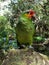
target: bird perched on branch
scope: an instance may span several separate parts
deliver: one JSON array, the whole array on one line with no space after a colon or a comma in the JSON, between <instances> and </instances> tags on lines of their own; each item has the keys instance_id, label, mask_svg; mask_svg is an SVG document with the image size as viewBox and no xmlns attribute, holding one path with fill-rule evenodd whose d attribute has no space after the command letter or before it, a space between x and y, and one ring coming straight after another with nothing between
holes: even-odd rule
<instances>
[{"instance_id":1,"label":"bird perched on branch","mask_svg":"<svg viewBox=\"0 0 49 65\"><path fill-rule=\"evenodd\" d=\"M35 32L35 26L34 22L35 18L35 12L33 10L29 10L29 11L24 12L20 15L19 20L16 27L16 36L18 43L18 45L23 46L23 45L28 46L32 45L33 39Z\"/></svg>"}]
</instances>

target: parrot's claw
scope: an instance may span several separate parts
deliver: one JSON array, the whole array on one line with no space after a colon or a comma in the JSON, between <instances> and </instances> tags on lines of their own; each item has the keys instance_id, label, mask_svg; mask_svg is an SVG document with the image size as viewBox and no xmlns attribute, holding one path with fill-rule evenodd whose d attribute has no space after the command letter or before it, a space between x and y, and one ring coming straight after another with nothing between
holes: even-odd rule
<instances>
[{"instance_id":1,"label":"parrot's claw","mask_svg":"<svg viewBox=\"0 0 49 65\"><path fill-rule=\"evenodd\" d=\"M27 46L23 45L22 45L19 47L19 49L23 49Z\"/></svg>"},{"instance_id":2,"label":"parrot's claw","mask_svg":"<svg viewBox=\"0 0 49 65\"><path fill-rule=\"evenodd\" d=\"M30 45L29 48L31 49L35 49Z\"/></svg>"},{"instance_id":3,"label":"parrot's claw","mask_svg":"<svg viewBox=\"0 0 49 65\"><path fill-rule=\"evenodd\" d=\"M23 45L21 46L24 48L27 46Z\"/></svg>"}]
</instances>

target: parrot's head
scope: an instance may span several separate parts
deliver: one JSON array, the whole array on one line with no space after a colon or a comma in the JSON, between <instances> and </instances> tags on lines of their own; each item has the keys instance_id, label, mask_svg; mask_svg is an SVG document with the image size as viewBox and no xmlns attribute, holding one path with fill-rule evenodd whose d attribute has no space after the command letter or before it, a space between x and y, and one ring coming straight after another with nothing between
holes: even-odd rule
<instances>
[{"instance_id":1,"label":"parrot's head","mask_svg":"<svg viewBox=\"0 0 49 65\"><path fill-rule=\"evenodd\" d=\"M26 17L27 17L34 20L36 19L36 15L35 11L34 11L30 9L30 10L25 13Z\"/></svg>"}]
</instances>

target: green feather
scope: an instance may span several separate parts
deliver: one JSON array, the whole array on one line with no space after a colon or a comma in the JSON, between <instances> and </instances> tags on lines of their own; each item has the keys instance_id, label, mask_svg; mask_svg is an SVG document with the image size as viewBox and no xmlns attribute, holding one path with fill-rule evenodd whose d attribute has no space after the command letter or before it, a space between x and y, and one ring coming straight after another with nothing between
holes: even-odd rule
<instances>
[{"instance_id":1,"label":"green feather","mask_svg":"<svg viewBox=\"0 0 49 65\"><path fill-rule=\"evenodd\" d=\"M29 20L24 14L20 16L18 23L16 27L16 31L17 39L20 44L31 45L32 45L34 33L35 33L35 26L32 22L30 18Z\"/></svg>"}]
</instances>

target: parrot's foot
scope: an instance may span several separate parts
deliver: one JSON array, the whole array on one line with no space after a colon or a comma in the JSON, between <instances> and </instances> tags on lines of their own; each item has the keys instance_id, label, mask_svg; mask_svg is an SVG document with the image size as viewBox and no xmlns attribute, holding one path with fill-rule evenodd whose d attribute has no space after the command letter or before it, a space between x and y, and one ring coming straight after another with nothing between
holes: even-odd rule
<instances>
[{"instance_id":1,"label":"parrot's foot","mask_svg":"<svg viewBox=\"0 0 49 65\"><path fill-rule=\"evenodd\" d=\"M29 48L34 50L34 49L30 44Z\"/></svg>"},{"instance_id":2,"label":"parrot's foot","mask_svg":"<svg viewBox=\"0 0 49 65\"><path fill-rule=\"evenodd\" d=\"M19 48L19 49L23 49L27 47L25 45L21 45Z\"/></svg>"}]
</instances>

